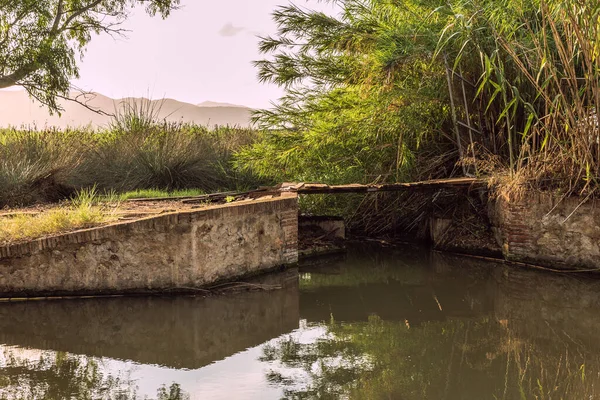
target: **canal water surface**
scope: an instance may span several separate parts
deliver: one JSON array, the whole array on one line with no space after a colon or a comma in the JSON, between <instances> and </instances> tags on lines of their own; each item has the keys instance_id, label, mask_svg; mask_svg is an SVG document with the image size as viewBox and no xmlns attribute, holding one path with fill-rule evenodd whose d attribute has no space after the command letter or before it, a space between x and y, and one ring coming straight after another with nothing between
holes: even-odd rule
<instances>
[{"instance_id":1,"label":"canal water surface","mask_svg":"<svg viewBox=\"0 0 600 400\"><path fill-rule=\"evenodd\" d=\"M507 267L501 264L435 253L414 247L394 248L356 248L344 255L305 262L299 269L271 275L262 283L264 288L282 287L278 290L245 292L211 297L166 297L98 299L0 304L0 399L171 399L491 399L600 399L600 281L573 274L555 274Z\"/></svg>"}]
</instances>

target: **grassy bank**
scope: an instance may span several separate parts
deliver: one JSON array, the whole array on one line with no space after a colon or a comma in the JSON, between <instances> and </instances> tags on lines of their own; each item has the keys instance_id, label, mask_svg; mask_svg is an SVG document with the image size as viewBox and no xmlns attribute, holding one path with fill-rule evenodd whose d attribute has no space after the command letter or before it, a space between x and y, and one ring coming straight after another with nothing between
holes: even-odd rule
<instances>
[{"instance_id":1,"label":"grassy bank","mask_svg":"<svg viewBox=\"0 0 600 400\"><path fill-rule=\"evenodd\" d=\"M102 194L93 187L79 191L69 199L54 203L40 204L25 208L8 209L0 212L0 246L7 245L87 228L96 227L123 219L128 219L160 214L166 210L183 209L187 207L177 202L177 198L203 195L202 190L192 189L170 191L154 189L150 190L138 190L118 194L114 193ZM149 201L135 202L128 200L145 199ZM199 207L203 203L195 203L193 207ZM158 197L161 201L152 201ZM206 205L212 205L207 201Z\"/></svg>"},{"instance_id":2,"label":"grassy bank","mask_svg":"<svg viewBox=\"0 0 600 400\"><path fill-rule=\"evenodd\" d=\"M257 63L260 80L283 86L285 93L272 109L258 111L255 121L263 130L227 128L210 129L191 125L156 123L154 110L127 108L103 131L0 131L0 206L57 200L70 197L77 190L94 186L106 194L159 189L167 191L193 189L208 192L248 188L279 181L319 182L333 184L411 181L469 175L491 177L508 197L528 189L557 191L567 195L598 196L600 181L600 132L598 122L600 111L600 31L598 2L539 0L524 2L516 0L450 1L444 3L409 0L400 5L390 0L346 0L340 3L340 13L332 16L290 5L278 8L273 15L280 31L259 44L267 59ZM342 214L350 219L349 226L378 234L398 226L418 226L430 213L430 197L408 195L322 196L301 200L304 209L313 213Z\"/></svg>"},{"instance_id":3,"label":"grassy bank","mask_svg":"<svg viewBox=\"0 0 600 400\"><path fill-rule=\"evenodd\" d=\"M118 220L116 213L119 203L110 198L99 198L93 188L92 190L84 190L76 194L72 200L63 202L37 210L33 210L9 212L4 215L0 214L0 245L6 245L39 238L60 233L97 226Z\"/></svg>"},{"instance_id":4,"label":"grassy bank","mask_svg":"<svg viewBox=\"0 0 600 400\"><path fill-rule=\"evenodd\" d=\"M0 245L4 245L101 225L129 215L160 213L162 207L124 203L129 200L145 198L171 198L195 196L218 191L241 191L268 182L256 178L251 172L241 172L233 166L234 155L242 148L252 144L259 138L256 130L232 127L216 127L212 129L199 125L161 122L157 117L157 109L143 105L139 106L124 104L109 126L102 129L0 129L0 211ZM167 207L178 207L169 201L159 203Z\"/></svg>"},{"instance_id":5,"label":"grassy bank","mask_svg":"<svg viewBox=\"0 0 600 400\"><path fill-rule=\"evenodd\" d=\"M114 215L98 207L57 207L39 214L33 215L21 214L8 217L0 217L0 245L5 245L18 242L35 239L50 235L97 226L117 220Z\"/></svg>"}]
</instances>

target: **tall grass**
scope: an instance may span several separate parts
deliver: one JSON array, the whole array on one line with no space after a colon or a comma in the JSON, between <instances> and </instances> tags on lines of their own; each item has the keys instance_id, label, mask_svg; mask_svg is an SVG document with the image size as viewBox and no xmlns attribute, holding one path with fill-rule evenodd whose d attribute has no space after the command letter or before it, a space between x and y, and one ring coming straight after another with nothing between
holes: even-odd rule
<instances>
[{"instance_id":1,"label":"tall grass","mask_svg":"<svg viewBox=\"0 0 600 400\"><path fill-rule=\"evenodd\" d=\"M73 185L84 186L90 182L96 183L100 189L113 189L119 191L129 191L137 189L161 188L169 190L196 187L207 190L217 188L226 184L224 177L216 173L217 153L214 146L219 145L211 140L210 133L194 128L166 124L152 126L143 131L113 130L98 134L92 145L92 151L82 162L73 177Z\"/></svg>"},{"instance_id":2,"label":"tall grass","mask_svg":"<svg viewBox=\"0 0 600 400\"><path fill-rule=\"evenodd\" d=\"M261 183L250 173L241 173L232 167L232 160L236 151L255 140L257 133L251 129L228 127L217 127L213 129L198 125L170 123L158 120L156 110L148 105L130 106L125 105L108 128L96 131L82 129L65 131L49 130L44 131L8 129L0 130L0 207L8 205L25 205L37 202L54 201L72 196L79 189L95 187L101 193L117 193L155 189L170 191L192 189L206 192L222 190L234 190L257 186Z\"/></svg>"},{"instance_id":3,"label":"tall grass","mask_svg":"<svg viewBox=\"0 0 600 400\"><path fill-rule=\"evenodd\" d=\"M559 0L466 0L450 3L445 9L451 17L440 38L438 53L448 55L454 62L452 66L454 78L450 88L452 97L458 101L468 97L473 102L466 102L459 118L474 126L470 133L476 132L477 150L473 157L482 159L491 154L504 160L508 174L518 181L528 180L533 186L541 188L559 188L571 193L594 192L598 186L600 175L600 137L597 117L600 110L600 1ZM463 137L467 137L467 129L463 129Z\"/></svg>"},{"instance_id":4,"label":"tall grass","mask_svg":"<svg viewBox=\"0 0 600 400\"><path fill-rule=\"evenodd\" d=\"M80 164L85 152L85 142L90 139L90 132L84 130L76 131L69 130L65 131L49 130L42 131L24 130L0 130L0 205L15 203L25 204L30 203L42 198L52 201L67 196L74 191L65 184L73 168Z\"/></svg>"}]
</instances>

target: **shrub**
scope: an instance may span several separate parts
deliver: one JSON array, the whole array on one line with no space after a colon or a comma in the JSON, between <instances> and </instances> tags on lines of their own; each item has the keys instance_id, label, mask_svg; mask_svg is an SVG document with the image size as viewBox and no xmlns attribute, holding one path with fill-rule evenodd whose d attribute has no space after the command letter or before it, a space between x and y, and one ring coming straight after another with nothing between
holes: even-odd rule
<instances>
[{"instance_id":1,"label":"shrub","mask_svg":"<svg viewBox=\"0 0 600 400\"><path fill-rule=\"evenodd\" d=\"M54 201L69 195L74 191L65 184L73 170L77 168L85 154L85 142L90 136L90 132L84 130L78 131L66 130L68 131L46 130L40 131L7 129L0 131L0 205L7 205L26 204L37 201Z\"/></svg>"}]
</instances>

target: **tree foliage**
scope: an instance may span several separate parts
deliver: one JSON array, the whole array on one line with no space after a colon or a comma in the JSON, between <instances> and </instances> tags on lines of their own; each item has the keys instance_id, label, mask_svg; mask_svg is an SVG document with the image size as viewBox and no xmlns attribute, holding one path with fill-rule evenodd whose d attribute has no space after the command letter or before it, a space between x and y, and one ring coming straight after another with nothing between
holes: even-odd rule
<instances>
[{"instance_id":1,"label":"tree foliage","mask_svg":"<svg viewBox=\"0 0 600 400\"><path fill-rule=\"evenodd\" d=\"M269 56L257 64L260 80L283 86L287 93L271 109L259 111L255 118L264 128L271 129L262 142L240 155L241 164L260 173L281 179L316 180L333 183L449 176L462 167L461 174L506 175L515 183L529 182L538 187L559 188L569 192L593 192L600 181L600 138L598 118L600 111L600 23L600 1L559 0L337 0L331 14L292 5L279 8L273 15L279 28L276 36L263 38L260 49ZM450 160L456 168L447 168Z\"/></svg>"},{"instance_id":2,"label":"tree foliage","mask_svg":"<svg viewBox=\"0 0 600 400\"><path fill-rule=\"evenodd\" d=\"M76 59L83 56L86 47L94 34L103 34L118 35L124 33L122 24L127 17L130 9L141 4L149 14L165 17L178 6L180 0L0 0L0 89L17 85L24 87L30 95L49 107L51 111L58 111L57 98L68 96L71 79L80 77Z\"/></svg>"},{"instance_id":3,"label":"tree foliage","mask_svg":"<svg viewBox=\"0 0 600 400\"><path fill-rule=\"evenodd\" d=\"M276 36L263 38L259 49L269 57L256 63L260 80L280 85L286 89L286 93L272 109L259 111L254 117L261 127L271 130L262 142L240 154L240 164L261 174L282 179L318 180L332 183L406 179L412 171L414 152L426 139L438 136L447 113L444 103L443 71L432 60L436 45L436 33L444 23L430 12L442 2L413 0L403 2L401 7L396 0L345 0L334 2L339 14L310 10L294 5L279 7L273 16L279 28Z\"/></svg>"}]
</instances>

